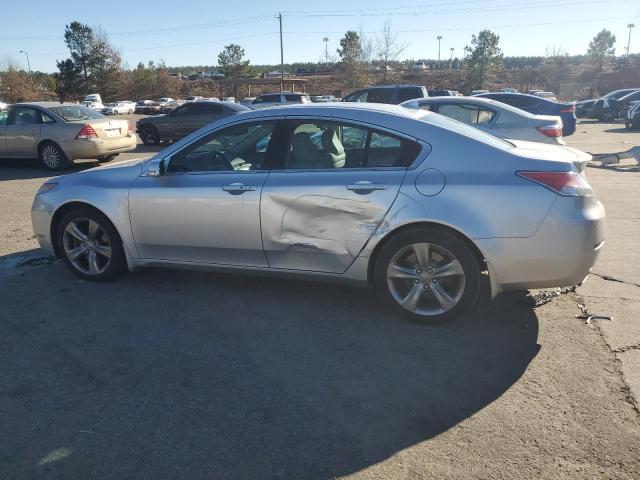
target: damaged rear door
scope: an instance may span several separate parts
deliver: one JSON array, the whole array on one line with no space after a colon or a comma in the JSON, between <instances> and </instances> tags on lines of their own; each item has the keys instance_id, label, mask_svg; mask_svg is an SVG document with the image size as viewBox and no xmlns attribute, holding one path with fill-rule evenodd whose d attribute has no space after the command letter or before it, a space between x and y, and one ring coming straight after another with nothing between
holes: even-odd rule
<instances>
[{"instance_id":1,"label":"damaged rear door","mask_svg":"<svg viewBox=\"0 0 640 480\"><path fill-rule=\"evenodd\" d=\"M417 142L382 130L340 121L321 119L288 120L286 141L263 188L261 204L261 224L264 250L270 267L274 268L336 273L343 273L349 267L383 219L396 198L407 168L415 159L421 148Z\"/></svg>"}]
</instances>

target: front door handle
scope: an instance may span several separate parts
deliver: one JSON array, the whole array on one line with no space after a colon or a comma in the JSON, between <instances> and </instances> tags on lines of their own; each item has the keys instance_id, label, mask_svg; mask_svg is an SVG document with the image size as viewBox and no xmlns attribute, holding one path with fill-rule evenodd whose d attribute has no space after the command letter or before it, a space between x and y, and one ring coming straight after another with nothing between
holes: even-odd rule
<instances>
[{"instance_id":1,"label":"front door handle","mask_svg":"<svg viewBox=\"0 0 640 480\"><path fill-rule=\"evenodd\" d=\"M367 194L377 190L385 190L388 188L387 185L379 184L375 184L371 182L367 181L359 181L355 183L347 185L346 188L351 191L358 194Z\"/></svg>"},{"instance_id":2,"label":"front door handle","mask_svg":"<svg viewBox=\"0 0 640 480\"><path fill-rule=\"evenodd\" d=\"M256 191L257 187L249 185L246 185L242 183L234 183L227 185L223 185L222 190L233 195L239 195L244 193L248 191Z\"/></svg>"}]
</instances>

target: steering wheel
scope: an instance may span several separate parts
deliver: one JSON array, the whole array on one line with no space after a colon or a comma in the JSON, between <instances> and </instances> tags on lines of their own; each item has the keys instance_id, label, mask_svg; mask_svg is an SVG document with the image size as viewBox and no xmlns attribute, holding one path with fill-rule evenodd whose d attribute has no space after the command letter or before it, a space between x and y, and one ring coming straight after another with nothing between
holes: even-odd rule
<instances>
[{"instance_id":1,"label":"steering wheel","mask_svg":"<svg viewBox=\"0 0 640 480\"><path fill-rule=\"evenodd\" d=\"M209 166L209 170L214 171L224 171L233 170L231 163L224 154L223 152L213 150L208 152L207 159Z\"/></svg>"}]
</instances>

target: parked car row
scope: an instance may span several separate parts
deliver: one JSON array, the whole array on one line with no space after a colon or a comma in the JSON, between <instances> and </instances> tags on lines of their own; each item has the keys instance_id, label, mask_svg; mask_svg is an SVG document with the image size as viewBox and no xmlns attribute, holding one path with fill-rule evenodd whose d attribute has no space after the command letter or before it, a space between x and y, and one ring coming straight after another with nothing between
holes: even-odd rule
<instances>
[{"instance_id":1,"label":"parked car row","mask_svg":"<svg viewBox=\"0 0 640 480\"><path fill-rule=\"evenodd\" d=\"M613 121L624 116L626 109L630 106L632 102L640 100L640 88L626 88L612 91L598 99L594 99L582 101L576 104L578 118L593 118L599 121Z\"/></svg>"}]
</instances>

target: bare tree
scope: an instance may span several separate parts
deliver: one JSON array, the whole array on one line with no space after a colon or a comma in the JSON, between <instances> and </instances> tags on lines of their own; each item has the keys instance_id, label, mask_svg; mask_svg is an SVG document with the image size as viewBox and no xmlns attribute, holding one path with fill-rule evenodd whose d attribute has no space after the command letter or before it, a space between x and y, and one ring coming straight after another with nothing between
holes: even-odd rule
<instances>
[{"instance_id":1,"label":"bare tree","mask_svg":"<svg viewBox=\"0 0 640 480\"><path fill-rule=\"evenodd\" d=\"M392 31L391 22L387 20L384 24L382 32L375 37L375 53L380 60L383 71L383 77L386 81L387 73L387 69L390 62L397 60L402 53L407 48L407 44L404 42L399 42L397 34Z\"/></svg>"}]
</instances>

